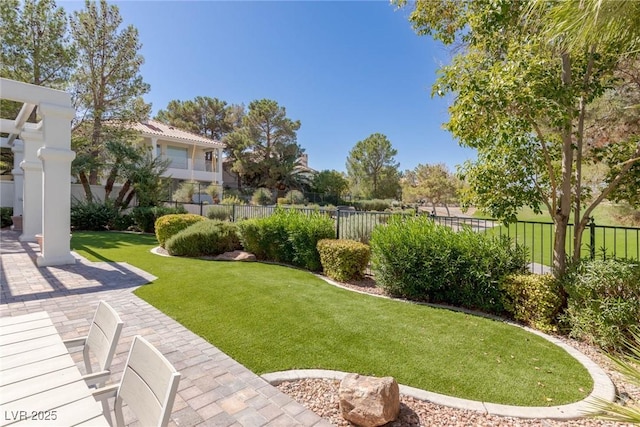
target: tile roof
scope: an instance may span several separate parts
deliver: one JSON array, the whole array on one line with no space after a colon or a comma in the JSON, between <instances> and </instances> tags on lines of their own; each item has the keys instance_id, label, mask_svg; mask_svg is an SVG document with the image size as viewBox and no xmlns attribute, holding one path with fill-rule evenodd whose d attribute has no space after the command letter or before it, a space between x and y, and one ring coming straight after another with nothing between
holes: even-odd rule
<instances>
[{"instance_id":1,"label":"tile roof","mask_svg":"<svg viewBox=\"0 0 640 427\"><path fill-rule=\"evenodd\" d=\"M145 136L155 136L164 137L164 139L177 140L189 143L202 143L214 146L215 147L224 147L224 144L218 141L195 134L155 120L148 120L144 122L135 123L133 126L134 129L139 131Z\"/></svg>"}]
</instances>

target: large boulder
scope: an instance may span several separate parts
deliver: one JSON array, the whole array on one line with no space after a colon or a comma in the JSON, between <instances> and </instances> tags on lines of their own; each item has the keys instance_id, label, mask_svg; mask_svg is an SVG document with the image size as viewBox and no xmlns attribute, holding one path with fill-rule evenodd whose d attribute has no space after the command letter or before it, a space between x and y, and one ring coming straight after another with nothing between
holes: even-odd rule
<instances>
[{"instance_id":1,"label":"large boulder","mask_svg":"<svg viewBox=\"0 0 640 427\"><path fill-rule=\"evenodd\" d=\"M393 377L385 377L381 378L365 376L354 374L348 374L342 381L339 389L340 409L343 418L354 424L365 427L371 427L380 426L394 420L398 417L400 409L399 386Z\"/></svg>"}]
</instances>

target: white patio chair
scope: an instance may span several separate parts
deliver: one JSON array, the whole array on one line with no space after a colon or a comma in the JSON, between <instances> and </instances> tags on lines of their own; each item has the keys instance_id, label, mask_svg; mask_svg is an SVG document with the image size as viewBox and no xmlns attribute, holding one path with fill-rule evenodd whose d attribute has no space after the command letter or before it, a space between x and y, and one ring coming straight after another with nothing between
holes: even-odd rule
<instances>
[{"instance_id":1,"label":"white patio chair","mask_svg":"<svg viewBox=\"0 0 640 427\"><path fill-rule=\"evenodd\" d=\"M181 376L167 359L153 346L140 336L135 336L127 360L120 384L116 384L95 390L93 394L95 399L102 402L105 417L111 422L111 417L109 413L107 399L115 396L114 410L117 427L125 427L125 422L122 407L125 402L139 420L141 426L167 426L176 395L179 382Z\"/></svg>"},{"instance_id":2,"label":"white patio chair","mask_svg":"<svg viewBox=\"0 0 640 427\"><path fill-rule=\"evenodd\" d=\"M67 348L83 347L83 356L86 372L83 378L89 386L100 386L104 384L111 374L110 367L123 326L123 322L113 308L103 301L100 301L96 311L87 336L81 338L66 340L64 342ZM91 361L91 353L97 359L98 365L98 370L94 372Z\"/></svg>"}]
</instances>

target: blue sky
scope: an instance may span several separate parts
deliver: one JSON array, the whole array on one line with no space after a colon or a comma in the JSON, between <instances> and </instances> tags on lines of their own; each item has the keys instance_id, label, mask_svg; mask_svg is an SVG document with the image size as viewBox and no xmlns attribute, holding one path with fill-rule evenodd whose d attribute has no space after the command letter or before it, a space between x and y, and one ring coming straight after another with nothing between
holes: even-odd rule
<instances>
[{"instance_id":1,"label":"blue sky","mask_svg":"<svg viewBox=\"0 0 640 427\"><path fill-rule=\"evenodd\" d=\"M118 5L125 24L132 24L138 29L145 61L141 73L152 90L144 98L153 104L153 115L174 99L187 100L199 96L217 97L230 103L248 103L255 99L270 98L286 108L288 117L302 121L297 140L308 154L310 167L318 170L331 169L345 171L346 157L355 144L373 133L384 133L398 151L396 158L401 170L412 169L419 163L446 163L450 169L475 155L473 150L461 148L441 126L448 120L447 106L451 99L431 98L430 94L438 66L449 61L448 50L427 37L418 37L409 26L407 10L396 11L387 1L264 1L256 2L234 1L135 1L113 2ZM78 10L85 3L58 1L68 10Z\"/></svg>"}]
</instances>

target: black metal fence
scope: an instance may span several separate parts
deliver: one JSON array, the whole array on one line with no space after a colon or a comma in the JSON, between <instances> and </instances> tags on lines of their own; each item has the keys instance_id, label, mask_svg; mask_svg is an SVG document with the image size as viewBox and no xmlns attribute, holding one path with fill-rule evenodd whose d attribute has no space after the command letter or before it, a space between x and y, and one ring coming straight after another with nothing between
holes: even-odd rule
<instances>
[{"instance_id":1,"label":"black metal fence","mask_svg":"<svg viewBox=\"0 0 640 427\"><path fill-rule=\"evenodd\" d=\"M553 256L554 224L550 222L520 221L506 225L495 219L483 219L467 217L435 216L420 212L416 213L392 212L371 212L357 211L351 207L325 208L304 208L281 205L283 209L295 209L308 214L321 211L335 219L336 229L336 238L357 240L368 244L373 228L386 224L392 215L428 215L437 223L451 228L457 231L466 228L496 236L507 236L528 249L530 262L535 272L547 272L552 264ZM640 260L640 228L630 227L598 225L592 220L584 232L580 251L582 257L599 258L613 257ZM167 202L174 206L183 205L188 212L220 219L227 219L234 222L246 219L267 217L275 212L277 206L229 205L213 205L205 203L191 204L176 202ZM573 225L569 225L567 232L567 254L573 253Z\"/></svg>"}]
</instances>

